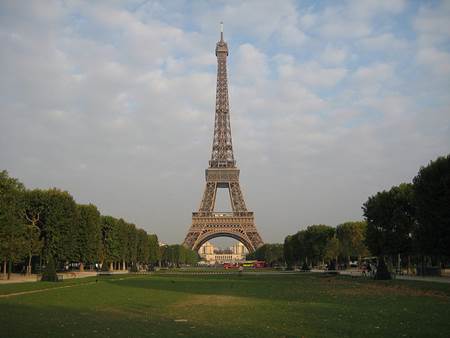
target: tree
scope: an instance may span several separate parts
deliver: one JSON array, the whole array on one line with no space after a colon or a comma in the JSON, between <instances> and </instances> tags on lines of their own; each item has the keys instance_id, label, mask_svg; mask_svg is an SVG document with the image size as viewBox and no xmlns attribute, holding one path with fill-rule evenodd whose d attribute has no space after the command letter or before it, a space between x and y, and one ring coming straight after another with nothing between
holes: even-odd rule
<instances>
[{"instance_id":1,"label":"tree","mask_svg":"<svg viewBox=\"0 0 450 338\"><path fill-rule=\"evenodd\" d=\"M381 256L392 255L399 253L410 253L412 246L412 233L414 225L413 192L411 184L400 184L402 185L392 187L389 191L383 191L371 196L363 206L364 215L367 221L366 242L369 249L373 254Z\"/></svg>"},{"instance_id":2,"label":"tree","mask_svg":"<svg viewBox=\"0 0 450 338\"><path fill-rule=\"evenodd\" d=\"M149 264L153 265L153 266L160 262L161 260L161 250L159 244L158 238L156 234L152 234L148 235L149 255Z\"/></svg>"},{"instance_id":3,"label":"tree","mask_svg":"<svg viewBox=\"0 0 450 338\"><path fill-rule=\"evenodd\" d=\"M416 177L413 178L414 201L416 216L418 223L415 233L420 252L425 255L440 257L445 256L450 258L450 158L450 154L430 162L429 165L420 169Z\"/></svg>"},{"instance_id":4,"label":"tree","mask_svg":"<svg viewBox=\"0 0 450 338\"><path fill-rule=\"evenodd\" d=\"M120 252L119 231L118 220L111 216L100 216L101 230L101 248L102 252L100 258L103 263L108 262L112 265L113 263L120 260ZM112 269L115 267L111 267L111 271Z\"/></svg>"},{"instance_id":5,"label":"tree","mask_svg":"<svg viewBox=\"0 0 450 338\"><path fill-rule=\"evenodd\" d=\"M122 270L126 270L126 262L128 255L129 238L128 233L128 226L126 222L122 219L118 219L118 230L119 254L119 258L122 263Z\"/></svg>"},{"instance_id":6,"label":"tree","mask_svg":"<svg viewBox=\"0 0 450 338\"><path fill-rule=\"evenodd\" d=\"M78 258L76 250L78 234L77 228L79 215L76 203L73 198L68 192L53 188L54 189L45 190L42 196L45 207L45 212L41 214L40 221L42 225L41 231L44 242L43 255L46 261L51 257L57 262L74 261Z\"/></svg>"},{"instance_id":7,"label":"tree","mask_svg":"<svg viewBox=\"0 0 450 338\"><path fill-rule=\"evenodd\" d=\"M324 254L324 258L329 261L331 262L331 265L327 268L330 270L336 270L337 268L338 256L340 252L340 242L336 236L333 236L333 237L329 239L325 247Z\"/></svg>"},{"instance_id":8,"label":"tree","mask_svg":"<svg viewBox=\"0 0 450 338\"><path fill-rule=\"evenodd\" d=\"M267 243L262 246L258 248L252 253L247 255L247 259L263 260L267 264L271 266L283 263L284 259L284 251L283 244L269 244Z\"/></svg>"},{"instance_id":9,"label":"tree","mask_svg":"<svg viewBox=\"0 0 450 338\"><path fill-rule=\"evenodd\" d=\"M139 264L148 264L149 260L149 253L150 249L149 244L149 239L147 234L145 230L141 229L137 229L137 262L139 262Z\"/></svg>"},{"instance_id":10,"label":"tree","mask_svg":"<svg viewBox=\"0 0 450 338\"><path fill-rule=\"evenodd\" d=\"M374 254L378 256L381 263L376 272L388 276L380 267L384 269L386 256L400 254L410 254L412 247L412 234L414 225L413 206L413 192L411 184L400 184L402 185L392 187L389 191L383 191L371 196L363 206L364 215L367 221L366 243L370 251Z\"/></svg>"},{"instance_id":11,"label":"tree","mask_svg":"<svg viewBox=\"0 0 450 338\"><path fill-rule=\"evenodd\" d=\"M358 259L362 256L368 254L368 250L365 244L366 222L362 221L358 222L348 222L341 224L336 227L336 235L339 242L339 254L346 259L347 263L350 259L350 257L358 257Z\"/></svg>"},{"instance_id":12,"label":"tree","mask_svg":"<svg viewBox=\"0 0 450 338\"><path fill-rule=\"evenodd\" d=\"M51 256L49 256L44 270L42 276L41 281L45 281L56 282L58 281L58 279L56 271L54 258Z\"/></svg>"},{"instance_id":13,"label":"tree","mask_svg":"<svg viewBox=\"0 0 450 338\"><path fill-rule=\"evenodd\" d=\"M287 269L291 270L296 262L294 252L294 240L296 240L296 237L292 235L288 235L284 240L283 249L284 260L285 260L287 267Z\"/></svg>"},{"instance_id":14,"label":"tree","mask_svg":"<svg viewBox=\"0 0 450 338\"><path fill-rule=\"evenodd\" d=\"M130 265L130 269L131 269L136 272L137 252L137 246L138 242L137 237L137 231L135 225L131 223L127 223L128 248L127 257L127 261L128 261Z\"/></svg>"},{"instance_id":15,"label":"tree","mask_svg":"<svg viewBox=\"0 0 450 338\"><path fill-rule=\"evenodd\" d=\"M334 236L335 232L334 228L326 225L320 224L322 225L314 225L308 226L304 234L304 240L306 252L306 257L311 257L313 265L319 262L324 260L325 256L325 249L328 241Z\"/></svg>"},{"instance_id":16,"label":"tree","mask_svg":"<svg viewBox=\"0 0 450 338\"><path fill-rule=\"evenodd\" d=\"M167 245L162 248L162 261L164 265L172 267L177 266L175 267L180 267L180 265L189 264L189 265L197 263L199 260L199 256L197 252L187 248L182 245L174 244L176 245Z\"/></svg>"},{"instance_id":17,"label":"tree","mask_svg":"<svg viewBox=\"0 0 450 338\"><path fill-rule=\"evenodd\" d=\"M93 263L98 260L101 246L101 239L100 234L101 230L100 213L95 205L90 204L88 205L77 205L78 213L78 224L76 238L75 257L80 263L80 271L84 271L84 264L89 263Z\"/></svg>"},{"instance_id":18,"label":"tree","mask_svg":"<svg viewBox=\"0 0 450 338\"><path fill-rule=\"evenodd\" d=\"M24 236L25 229L21 217L21 207L22 199L25 188L21 182L14 178L11 178L6 171L1 171L0 174L0 253L3 260L3 271L6 275L7 265L9 265L8 272L8 280L10 276L13 262L17 261L23 256Z\"/></svg>"},{"instance_id":19,"label":"tree","mask_svg":"<svg viewBox=\"0 0 450 338\"><path fill-rule=\"evenodd\" d=\"M31 274L31 261L33 256L40 254L44 244L43 240L41 238L41 229L42 227L41 216L45 211L45 205L42 203L44 191L37 189L33 190L27 190L24 192L23 199L22 212L24 220L26 224L24 247L25 251L28 255L27 274Z\"/></svg>"},{"instance_id":20,"label":"tree","mask_svg":"<svg viewBox=\"0 0 450 338\"><path fill-rule=\"evenodd\" d=\"M30 275L31 273L31 263L32 257L40 253L43 246L43 242L40 238L40 231L39 227L35 226L32 224L27 224L24 233L24 239L23 246L24 252L26 252L28 256L27 269L27 274Z\"/></svg>"},{"instance_id":21,"label":"tree","mask_svg":"<svg viewBox=\"0 0 450 338\"><path fill-rule=\"evenodd\" d=\"M24 206L22 212L23 222L33 227L38 226L40 233L40 238L42 241L42 254L44 261L48 260L50 256L57 262L71 261L75 260L77 235L78 213L77 206L73 198L68 192L54 188L46 190L35 189L26 193L24 200Z\"/></svg>"},{"instance_id":22,"label":"tree","mask_svg":"<svg viewBox=\"0 0 450 338\"><path fill-rule=\"evenodd\" d=\"M306 239L306 230L302 230L297 232L294 236L293 242L294 258L297 263L302 263L302 265L307 265L308 263L308 257L311 257L310 253L309 255Z\"/></svg>"}]
</instances>

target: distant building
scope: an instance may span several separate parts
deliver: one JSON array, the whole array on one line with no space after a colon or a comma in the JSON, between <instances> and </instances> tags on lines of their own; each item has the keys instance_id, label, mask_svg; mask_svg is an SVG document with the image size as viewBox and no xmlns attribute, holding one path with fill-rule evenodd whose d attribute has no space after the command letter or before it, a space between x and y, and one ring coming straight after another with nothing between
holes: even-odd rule
<instances>
[{"instance_id":1,"label":"distant building","mask_svg":"<svg viewBox=\"0 0 450 338\"><path fill-rule=\"evenodd\" d=\"M246 255L248 251L242 243L238 242L234 245L226 249L220 249L214 246L208 241L201 246L198 252L201 258L206 262L210 264L236 263L245 260Z\"/></svg>"}]
</instances>

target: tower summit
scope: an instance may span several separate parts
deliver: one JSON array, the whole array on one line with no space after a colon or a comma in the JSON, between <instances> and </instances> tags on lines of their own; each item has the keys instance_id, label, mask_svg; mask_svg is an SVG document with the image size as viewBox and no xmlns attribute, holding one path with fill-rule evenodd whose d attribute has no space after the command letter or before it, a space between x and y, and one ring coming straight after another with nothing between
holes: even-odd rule
<instances>
[{"instance_id":1,"label":"tower summit","mask_svg":"<svg viewBox=\"0 0 450 338\"><path fill-rule=\"evenodd\" d=\"M183 243L187 247L197 250L207 241L216 237L231 237L241 242L251 252L264 244L256 229L253 212L247 210L239 181L239 170L236 165L233 152L230 119L227 72L227 58L229 54L228 45L224 40L223 31L223 23L221 23L221 30L220 41L217 42L215 52L217 59L217 78L214 132L211 157L208 169L206 169L206 185L201 203L198 212L192 212L192 224ZM231 204L232 212L215 212L216 193L219 188L228 189Z\"/></svg>"},{"instance_id":2,"label":"tower summit","mask_svg":"<svg viewBox=\"0 0 450 338\"><path fill-rule=\"evenodd\" d=\"M215 121L213 142L211 159L209 163L210 167L220 168L218 167L235 168L235 162L233 153L230 121L229 112L228 81L227 83L227 65L228 47L223 38L223 23L221 23L221 37L219 42L217 42L215 52L218 64L217 73L216 99L215 112Z\"/></svg>"}]
</instances>

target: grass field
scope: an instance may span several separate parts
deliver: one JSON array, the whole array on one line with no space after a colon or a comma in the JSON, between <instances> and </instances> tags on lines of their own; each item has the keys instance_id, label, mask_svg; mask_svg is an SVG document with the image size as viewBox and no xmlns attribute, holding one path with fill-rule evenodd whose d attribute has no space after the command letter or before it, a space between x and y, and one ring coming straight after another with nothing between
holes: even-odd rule
<instances>
[{"instance_id":1,"label":"grass field","mask_svg":"<svg viewBox=\"0 0 450 338\"><path fill-rule=\"evenodd\" d=\"M48 283L44 282L0 285L0 337L152 337L314 337L450 337L450 284L445 284L397 281L382 282L344 277L331 277L310 274L288 275L172 275L159 274L138 276L128 275L107 277L78 280L69 280L59 283ZM32 294L25 292L46 289Z\"/></svg>"}]
</instances>

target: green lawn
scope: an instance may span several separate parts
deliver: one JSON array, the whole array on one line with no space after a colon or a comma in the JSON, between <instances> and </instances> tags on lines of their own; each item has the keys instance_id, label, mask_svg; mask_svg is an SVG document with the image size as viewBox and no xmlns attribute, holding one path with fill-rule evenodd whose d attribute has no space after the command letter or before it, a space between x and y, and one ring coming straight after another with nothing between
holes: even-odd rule
<instances>
[{"instance_id":1,"label":"green lawn","mask_svg":"<svg viewBox=\"0 0 450 338\"><path fill-rule=\"evenodd\" d=\"M197 337L392 337L450 337L450 284L397 281L381 282L345 277L329 277L310 274L288 275L182 275L161 275L101 277L97 283L95 277L58 283L31 283L0 285L1 295L29 290L52 288L45 291L0 298L0 337L137 337L141 336L170 337L184 336Z\"/></svg>"}]
</instances>

